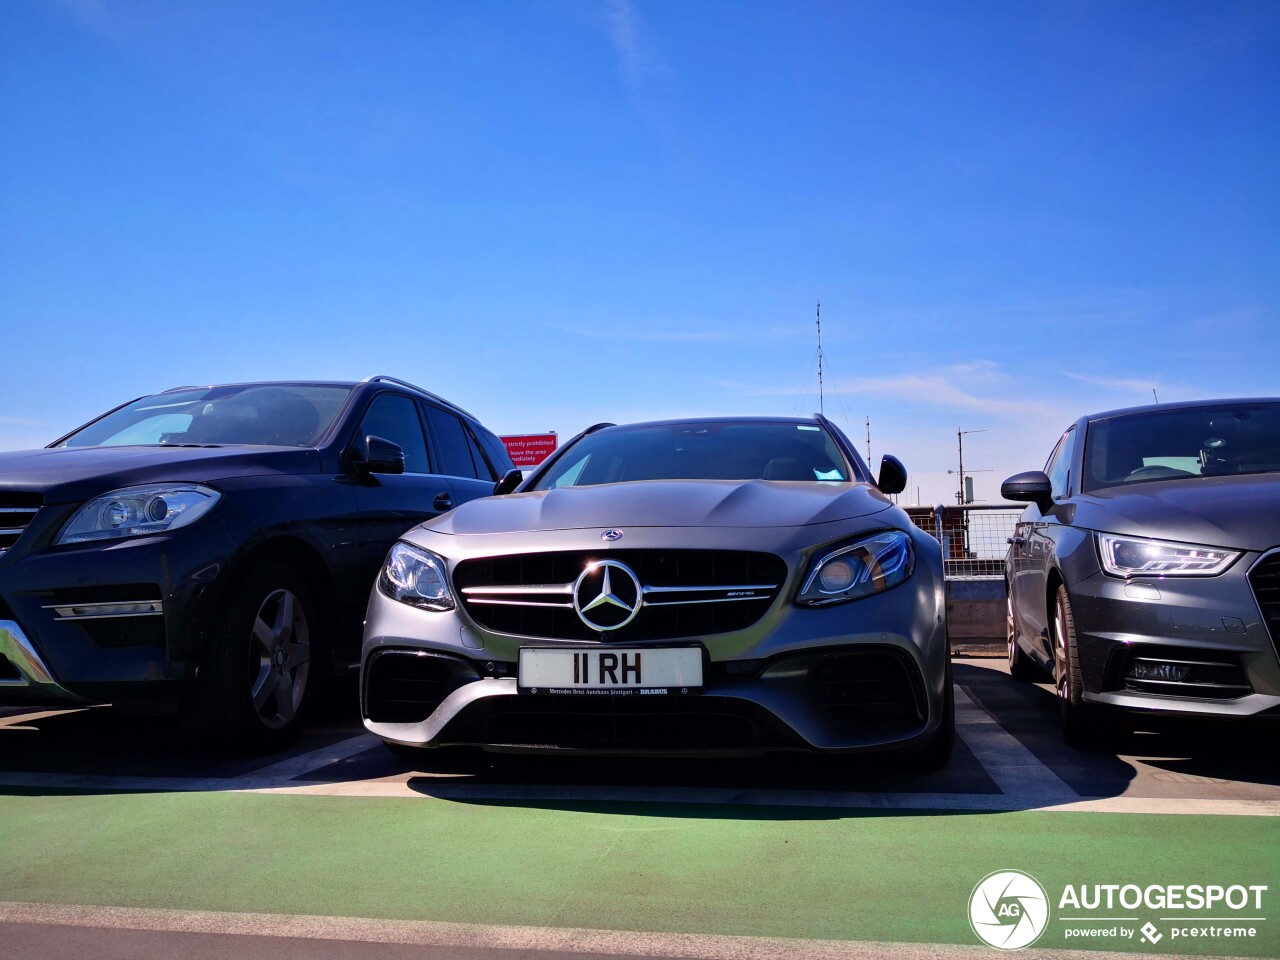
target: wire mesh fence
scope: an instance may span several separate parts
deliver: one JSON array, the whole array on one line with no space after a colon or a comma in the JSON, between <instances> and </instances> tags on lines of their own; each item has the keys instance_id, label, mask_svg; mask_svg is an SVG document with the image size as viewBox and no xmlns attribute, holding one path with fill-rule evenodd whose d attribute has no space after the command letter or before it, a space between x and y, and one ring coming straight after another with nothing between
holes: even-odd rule
<instances>
[{"instance_id":1,"label":"wire mesh fence","mask_svg":"<svg viewBox=\"0 0 1280 960\"><path fill-rule=\"evenodd\" d=\"M1003 578L1008 543L1023 508L997 505L969 505L962 506L908 507L906 511L916 525L937 538L943 547L944 572L947 580L998 580Z\"/></svg>"}]
</instances>

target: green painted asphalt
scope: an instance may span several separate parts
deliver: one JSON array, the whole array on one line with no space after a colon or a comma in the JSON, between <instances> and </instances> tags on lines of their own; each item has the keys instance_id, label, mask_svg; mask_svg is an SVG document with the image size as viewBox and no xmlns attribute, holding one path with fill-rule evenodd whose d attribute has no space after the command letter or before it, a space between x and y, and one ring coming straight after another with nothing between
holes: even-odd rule
<instances>
[{"instance_id":1,"label":"green painted asphalt","mask_svg":"<svg viewBox=\"0 0 1280 960\"><path fill-rule=\"evenodd\" d=\"M1030 872L1055 896L1065 883L1189 883L1268 884L1273 916L1257 940L1159 944L1159 951L1280 956L1280 864L1280 818L1040 813L912 813L786 808L619 804L521 804L217 793L14 795L0 797L0 900L615 929L664 932L975 944L966 919L969 893L982 876L1004 867ZM1056 922L1036 946L1117 949L1115 941L1065 941Z\"/></svg>"}]
</instances>

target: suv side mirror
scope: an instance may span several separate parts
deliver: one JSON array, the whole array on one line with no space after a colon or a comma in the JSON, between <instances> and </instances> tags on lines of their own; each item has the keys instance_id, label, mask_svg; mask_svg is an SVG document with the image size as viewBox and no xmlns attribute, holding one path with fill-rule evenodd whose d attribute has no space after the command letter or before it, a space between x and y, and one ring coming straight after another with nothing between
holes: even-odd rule
<instances>
[{"instance_id":1,"label":"suv side mirror","mask_svg":"<svg viewBox=\"0 0 1280 960\"><path fill-rule=\"evenodd\" d=\"M494 488L493 495L498 496L513 492L523 480L523 475L521 470L517 469L511 469L502 478L495 483Z\"/></svg>"},{"instance_id":2,"label":"suv side mirror","mask_svg":"<svg viewBox=\"0 0 1280 960\"><path fill-rule=\"evenodd\" d=\"M903 464L895 457L891 455L883 455L877 485L883 494L896 494L905 490L907 483L907 473Z\"/></svg>"},{"instance_id":3,"label":"suv side mirror","mask_svg":"<svg viewBox=\"0 0 1280 960\"><path fill-rule=\"evenodd\" d=\"M1053 505L1050 479L1043 471L1030 471L1015 475L1005 480L1001 486L1001 496L1010 501L1035 503L1043 514Z\"/></svg>"},{"instance_id":4,"label":"suv side mirror","mask_svg":"<svg viewBox=\"0 0 1280 960\"><path fill-rule=\"evenodd\" d=\"M393 442L375 435L367 435L359 442L357 459L353 463L357 470L370 474L403 474L405 467L405 456L402 448Z\"/></svg>"}]
</instances>

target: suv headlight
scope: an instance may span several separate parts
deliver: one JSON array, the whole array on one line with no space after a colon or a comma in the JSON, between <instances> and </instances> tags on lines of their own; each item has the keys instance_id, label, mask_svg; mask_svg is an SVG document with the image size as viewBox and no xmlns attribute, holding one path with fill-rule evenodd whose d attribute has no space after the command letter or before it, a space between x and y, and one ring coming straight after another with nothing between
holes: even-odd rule
<instances>
[{"instance_id":1,"label":"suv headlight","mask_svg":"<svg viewBox=\"0 0 1280 960\"><path fill-rule=\"evenodd\" d=\"M404 542L397 542L390 550L378 580L380 591L392 599L420 608L441 611L454 609L455 603L449 586L445 561L433 553Z\"/></svg>"},{"instance_id":2,"label":"suv headlight","mask_svg":"<svg viewBox=\"0 0 1280 960\"><path fill-rule=\"evenodd\" d=\"M1103 569L1108 574L1121 577L1150 576L1208 577L1223 573L1241 554L1237 552L1183 543L1126 537L1097 533L1096 540Z\"/></svg>"},{"instance_id":3,"label":"suv headlight","mask_svg":"<svg viewBox=\"0 0 1280 960\"><path fill-rule=\"evenodd\" d=\"M850 601L883 592L903 582L912 574L913 554L909 535L900 531L886 531L831 549L813 560L796 602L805 606L817 606Z\"/></svg>"},{"instance_id":4,"label":"suv headlight","mask_svg":"<svg viewBox=\"0 0 1280 960\"><path fill-rule=\"evenodd\" d=\"M191 524L210 510L221 497L215 490L197 484L154 484L119 489L89 501L80 508L63 528L55 541L56 545L133 537L166 532Z\"/></svg>"}]
</instances>

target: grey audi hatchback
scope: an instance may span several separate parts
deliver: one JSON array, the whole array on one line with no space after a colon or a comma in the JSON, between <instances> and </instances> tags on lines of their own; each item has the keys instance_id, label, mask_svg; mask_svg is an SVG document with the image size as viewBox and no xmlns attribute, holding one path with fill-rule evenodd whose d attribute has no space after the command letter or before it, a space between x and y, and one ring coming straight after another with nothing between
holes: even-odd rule
<instances>
[{"instance_id":1,"label":"grey audi hatchback","mask_svg":"<svg viewBox=\"0 0 1280 960\"><path fill-rule=\"evenodd\" d=\"M362 709L365 726L394 747L477 746L492 750L717 755L785 751L844 753L893 750L912 752L923 766L941 766L951 755L954 721L940 547L886 497L904 488L906 473L895 458L885 457L878 482L839 429L820 416L813 419L720 419L596 426L569 442L514 491L465 504L408 532L391 550L369 603L362 662Z\"/></svg>"},{"instance_id":2,"label":"grey audi hatchback","mask_svg":"<svg viewBox=\"0 0 1280 960\"><path fill-rule=\"evenodd\" d=\"M1043 470L1020 474L1002 484L1004 498L1030 503L1019 522L1007 556L1009 661L1014 677L1031 681L1047 670L1054 677L1064 737L1081 746L1095 741L1127 712L1242 718L1280 715L1280 399L1249 399L1170 404L1124 409L1083 417L1065 431Z\"/></svg>"}]
</instances>

